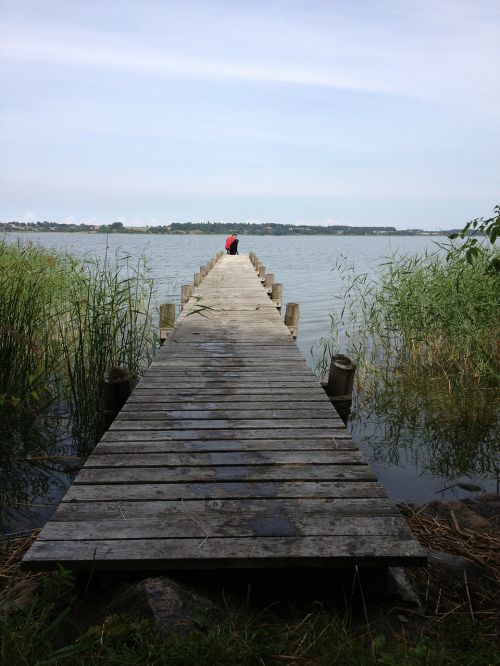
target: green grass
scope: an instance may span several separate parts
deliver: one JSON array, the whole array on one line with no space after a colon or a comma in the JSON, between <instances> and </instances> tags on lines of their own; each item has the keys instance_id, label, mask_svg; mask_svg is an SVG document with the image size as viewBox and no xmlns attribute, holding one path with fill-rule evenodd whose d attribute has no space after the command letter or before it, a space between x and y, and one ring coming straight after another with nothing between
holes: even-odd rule
<instances>
[{"instance_id":1,"label":"green grass","mask_svg":"<svg viewBox=\"0 0 500 666\"><path fill-rule=\"evenodd\" d=\"M70 575L62 571L44 579L44 584L25 609L0 615L0 663L12 666L44 665L85 666L101 664L125 666L138 664L178 666L199 665L241 666L291 664L306 666L348 665L359 666L378 664L388 666L452 665L483 666L499 663L494 643L485 629L461 616L451 616L441 623L427 626L411 632L394 619L394 628L378 614L373 620L354 620L350 615L334 609L327 610L320 604L314 604L303 616L274 614L271 609L253 613L243 606L227 607L219 622L203 625L184 636L160 637L149 622L113 615L79 634L78 628L71 627L72 638L65 637L69 627L71 609L76 604Z\"/></svg>"}]
</instances>

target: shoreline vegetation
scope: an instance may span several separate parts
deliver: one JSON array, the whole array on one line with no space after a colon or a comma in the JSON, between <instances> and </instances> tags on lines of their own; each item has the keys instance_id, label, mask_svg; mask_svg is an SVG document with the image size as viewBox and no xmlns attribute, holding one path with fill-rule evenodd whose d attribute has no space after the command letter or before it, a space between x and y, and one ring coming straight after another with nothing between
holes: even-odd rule
<instances>
[{"instance_id":1,"label":"shoreline vegetation","mask_svg":"<svg viewBox=\"0 0 500 666\"><path fill-rule=\"evenodd\" d=\"M42 441L49 450L57 440L73 440L70 448L82 455L91 450L104 432L104 373L111 368L125 366L134 383L145 371L159 343L155 317L155 284L144 258L133 258L123 253L102 260L86 257L79 259L70 254L20 240L14 244L0 240L0 426L6 435L0 444L1 459L27 465ZM0 491L9 486L15 470L8 464L0 469Z\"/></svg>"},{"instance_id":2,"label":"shoreline vegetation","mask_svg":"<svg viewBox=\"0 0 500 666\"><path fill-rule=\"evenodd\" d=\"M328 226L314 225L294 225L275 223L223 223L217 222L195 223L174 223L167 225L160 225L140 227L136 226L126 227L120 222L99 225L62 223L46 221L40 221L28 223L15 221L9 222L0 222L0 232L19 232L23 233L38 232L101 233L149 234L204 235L236 233L240 235L334 235L341 236L345 235L392 236L441 236L459 232L459 229L447 230L430 230L412 229L400 230L390 226L358 226L332 225Z\"/></svg>"},{"instance_id":3,"label":"shoreline vegetation","mask_svg":"<svg viewBox=\"0 0 500 666\"><path fill-rule=\"evenodd\" d=\"M498 334L500 327L500 275L490 269L500 256L497 248L485 246L469 261L465 252L450 248L448 257L438 252L390 256L383 261L375 278L359 272L345 256L340 259L337 266L342 282L338 308L331 313L331 333L319 341L314 351L317 359L316 371L321 377L327 373L330 357L340 350L355 360L358 366L351 424L357 420L378 422L378 427L370 441L369 460L405 466L406 462L418 466L421 471L443 479L443 486L461 485L476 492L482 490L476 478L483 478L498 486L500 475L498 452L500 361Z\"/></svg>"}]
</instances>

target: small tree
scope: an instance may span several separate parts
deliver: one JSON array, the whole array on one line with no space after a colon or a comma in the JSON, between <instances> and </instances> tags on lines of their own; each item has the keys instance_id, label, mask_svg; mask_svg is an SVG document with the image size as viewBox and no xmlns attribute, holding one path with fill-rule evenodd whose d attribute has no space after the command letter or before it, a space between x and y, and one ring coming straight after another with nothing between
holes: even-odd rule
<instances>
[{"instance_id":1,"label":"small tree","mask_svg":"<svg viewBox=\"0 0 500 666\"><path fill-rule=\"evenodd\" d=\"M500 237L500 206L496 205L494 209L494 216L487 219L481 218L477 218L468 222L461 232L455 233L449 236L451 240L458 238L463 239L467 239L463 244L458 247L454 247L448 252L447 259L456 254L464 254L468 263L472 263L478 256L482 249L478 244L478 240L477 236L487 236L491 244L495 244L498 237ZM497 253L491 260L487 267L487 272L495 274L500 272L500 257Z\"/></svg>"}]
</instances>

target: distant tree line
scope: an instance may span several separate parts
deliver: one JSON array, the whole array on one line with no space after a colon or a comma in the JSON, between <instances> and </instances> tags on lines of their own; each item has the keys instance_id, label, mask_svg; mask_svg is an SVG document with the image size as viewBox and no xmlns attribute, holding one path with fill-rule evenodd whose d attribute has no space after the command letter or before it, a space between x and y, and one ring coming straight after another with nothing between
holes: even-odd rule
<instances>
[{"instance_id":1,"label":"distant tree line","mask_svg":"<svg viewBox=\"0 0 500 666\"><path fill-rule=\"evenodd\" d=\"M418 229L399 230L391 226L376 227L372 226L365 226L359 227L339 225L295 225L275 223L254 223L198 222L176 223L145 227L126 227L120 222L99 225L87 224L60 223L48 221L26 222L13 221L0 224L0 231L52 232L56 231L98 233L134 233L163 234L223 234L236 233L242 235L421 235L449 233L456 230L431 232Z\"/></svg>"}]
</instances>

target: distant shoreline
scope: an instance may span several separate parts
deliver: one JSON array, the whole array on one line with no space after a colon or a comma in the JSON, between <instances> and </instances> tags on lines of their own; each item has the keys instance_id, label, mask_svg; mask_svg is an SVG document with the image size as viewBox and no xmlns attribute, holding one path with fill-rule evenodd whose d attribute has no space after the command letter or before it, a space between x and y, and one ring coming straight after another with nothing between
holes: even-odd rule
<instances>
[{"instance_id":1,"label":"distant shoreline","mask_svg":"<svg viewBox=\"0 0 500 666\"><path fill-rule=\"evenodd\" d=\"M233 233L243 236L257 235L268 236L312 236L316 235L327 236L446 236L459 230L446 230L440 231L416 229L399 230L393 227L354 227L337 225L333 226L320 226L273 224L249 224L205 223L201 224L189 223L174 223L169 225L150 227L126 227L121 223L114 223L107 225L80 225L45 222L23 223L18 222L0 223L0 232L31 233L52 233L56 232L98 234L129 234L152 235L221 235Z\"/></svg>"}]
</instances>

